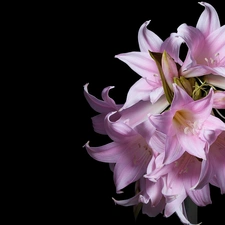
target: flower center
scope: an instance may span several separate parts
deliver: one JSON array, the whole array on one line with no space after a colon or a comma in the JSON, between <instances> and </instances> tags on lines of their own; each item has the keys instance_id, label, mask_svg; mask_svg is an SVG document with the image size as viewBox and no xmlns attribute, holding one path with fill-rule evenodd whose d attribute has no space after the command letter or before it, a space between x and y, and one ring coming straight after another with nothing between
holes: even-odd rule
<instances>
[{"instance_id":1,"label":"flower center","mask_svg":"<svg viewBox=\"0 0 225 225\"><path fill-rule=\"evenodd\" d=\"M194 119L189 112L182 110L180 110L176 112L173 118L174 123L176 127L180 130L182 130L185 134L190 135L195 135L199 133L199 131L201 128L199 121L197 120L194 121Z\"/></svg>"}]
</instances>

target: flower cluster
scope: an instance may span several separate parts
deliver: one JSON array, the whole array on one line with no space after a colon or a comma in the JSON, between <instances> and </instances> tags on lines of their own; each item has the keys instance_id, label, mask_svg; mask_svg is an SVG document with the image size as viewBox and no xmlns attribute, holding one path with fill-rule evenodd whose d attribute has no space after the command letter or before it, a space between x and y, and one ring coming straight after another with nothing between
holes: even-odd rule
<instances>
[{"instance_id":1,"label":"flower cluster","mask_svg":"<svg viewBox=\"0 0 225 225\"><path fill-rule=\"evenodd\" d=\"M138 33L138 41L140 50L116 55L115 57L125 63L141 77L130 87L124 104L118 104L108 95L113 86L106 87L102 91L102 99L97 98L88 92L88 83L84 85L84 96L91 107L98 113L92 119L94 132L110 137L111 142L101 146L91 146L89 140L84 146L91 157L102 162L109 163L112 172L117 193L122 193L124 188L131 184L135 184L135 194L130 198L122 200L113 199L116 204L127 206L138 206L142 212L153 218L161 213L167 218L175 212L183 224L191 224L186 215L184 200L189 198L198 206L204 206L211 204L210 185L214 185L220 189L221 194L225 194L225 127L224 116L221 112L225 109L225 25L221 26L217 12L213 6L205 2L199 2L204 8L195 27L183 23L178 27L176 33L172 33L164 41L148 28L150 21L145 21L140 27ZM180 58L181 45L186 45L187 51L183 60Z\"/></svg>"}]
</instances>

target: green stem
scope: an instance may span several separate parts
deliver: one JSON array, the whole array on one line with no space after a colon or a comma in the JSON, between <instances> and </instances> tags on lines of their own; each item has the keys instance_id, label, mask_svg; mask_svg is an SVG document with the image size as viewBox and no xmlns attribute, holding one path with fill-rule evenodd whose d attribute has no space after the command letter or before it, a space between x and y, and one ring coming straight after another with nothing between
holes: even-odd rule
<instances>
[{"instance_id":1,"label":"green stem","mask_svg":"<svg viewBox=\"0 0 225 225\"><path fill-rule=\"evenodd\" d=\"M188 196L184 201L185 206L188 220L192 223L197 224L198 222L198 207Z\"/></svg>"}]
</instances>

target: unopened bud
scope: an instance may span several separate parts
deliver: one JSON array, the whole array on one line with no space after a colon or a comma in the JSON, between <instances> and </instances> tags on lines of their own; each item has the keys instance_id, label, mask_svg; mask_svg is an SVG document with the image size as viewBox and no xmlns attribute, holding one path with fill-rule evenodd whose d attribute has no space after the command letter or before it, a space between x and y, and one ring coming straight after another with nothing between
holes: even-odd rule
<instances>
[{"instance_id":1,"label":"unopened bud","mask_svg":"<svg viewBox=\"0 0 225 225\"><path fill-rule=\"evenodd\" d=\"M180 78L176 77L174 77L174 83L175 83L180 87L184 89L190 96L192 96L193 88L193 86L191 82L188 81L190 80L182 76Z\"/></svg>"}]
</instances>

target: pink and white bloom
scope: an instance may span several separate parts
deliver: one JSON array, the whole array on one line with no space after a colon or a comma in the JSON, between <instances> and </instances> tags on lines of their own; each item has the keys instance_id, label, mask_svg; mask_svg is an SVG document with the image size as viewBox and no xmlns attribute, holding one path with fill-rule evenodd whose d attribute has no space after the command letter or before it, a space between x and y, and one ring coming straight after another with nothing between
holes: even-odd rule
<instances>
[{"instance_id":1,"label":"pink and white bloom","mask_svg":"<svg viewBox=\"0 0 225 225\"><path fill-rule=\"evenodd\" d=\"M213 97L214 93L212 89L210 91L207 96L201 99L195 101L181 88L177 85L173 83L174 89L174 98L171 104L170 109L166 111L161 114L155 115L151 115L149 118L157 130L167 135L165 147L165 163L167 164L172 162L176 160L181 157L184 152L188 152L189 154L193 155L198 158L206 160L206 147L212 143L223 130L225 130L225 124L218 118L212 115L211 115L213 103Z\"/></svg>"},{"instance_id":2,"label":"pink and white bloom","mask_svg":"<svg viewBox=\"0 0 225 225\"><path fill-rule=\"evenodd\" d=\"M172 35L164 41L153 32L147 29L147 27L150 22L149 20L142 24L138 32L138 39L140 51L135 51L126 53L122 53L114 56L124 62L134 71L142 77L132 86L128 92L127 98L123 108L127 108L141 100L145 101L149 101L154 104L164 93L160 76L157 65L148 52L158 52L163 53L164 49L177 63L182 63L179 57L179 48L183 40L175 35Z\"/></svg>"},{"instance_id":3,"label":"pink and white bloom","mask_svg":"<svg viewBox=\"0 0 225 225\"><path fill-rule=\"evenodd\" d=\"M140 205L143 213L153 218L162 212L166 218L176 213L183 224L192 225L187 217L184 203L188 197L198 206L205 206L212 203L210 195L210 184L220 188L221 194L225 194L225 117L220 112L225 109L225 25L221 26L218 15L213 6L205 2L198 2L205 8L198 20L196 27L190 26L184 23L179 26L176 33L171 33L169 37L164 41L148 28L150 20L142 24L138 32L138 40L140 51L136 51L114 55L126 64L141 77L128 90L126 101L122 104L118 104L109 96L109 92L115 86L109 86L103 89L101 95L102 99L98 99L88 92L88 83L84 85L84 96L91 107L98 115L91 117L94 131L100 134L107 135L112 142L99 146L91 146L89 140L84 146L89 155L94 159L101 162L108 163L113 174L114 183L118 194L122 193L125 188L131 184L135 184L135 193L133 197L123 200L113 199L116 204L127 206L134 206L139 213ZM181 43L186 43L188 50L184 62L179 58Z\"/></svg>"},{"instance_id":4,"label":"pink and white bloom","mask_svg":"<svg viewBox=\"0 0 225 225\"><path fill-rule=\"evenodd\" d=\"M121 192L123 188L136 181L140 179L146 172L148 165L152 158L155 153L153 151L149 145L146 141L139 133L123 122L112 122L109 120L110 114L105 117L105 126L107 133L113 142L107 144L102 146L96 147L91 147L88 142L85 146L87 151L91 157L99 161L108 163L115 164L113 168L114 180L117 193ZM148 129L150 137L155 131L154 127Z\"/></svg>"},{"instance_id":5,"label":"pink and white bloom","mask_svg":"<svg viewBox=\"0 0 225 225\"><path fill-rule=\"evenodd\" d=\"M182 24L178 27L177 31L177 35L182 38L188 47L188 53L186 58L180 70L180 74L186 77L196 77L205 75L209 74L213 74L212 76L218 75L224 77L225 77L225 25L221 26L219 18L217 13L214 7L208 3L204 2L199 2L199 4L205 7L205 9L200 16L198 21L196 27L189 26L186 24Z\"/></svg>"},{"instance_id":6,"label":"pink and white bloom","mask_svg":"<svg viewBox=\"0 0 225 225\"><path fill-rule=\"evenodd\" d=\"M168 164L164 165L164 155L163 153L155 159L156 169L145 175L144 177L154 182L158 182L158 179L163 179L164 183L163 186L162 193L166 200L164 215L167 217L171 216L175 211L179 217L184 224L191 224L188 220L185 215L186 215L182 208L184 200L189 196L194 203L199 206L205 206L212 203L211 200L210 193L209 182L203 187L197 190L193 190L192 187L197 183L201 173L201 161L197 158L189 153L185 152L181 157L174 161Z\"/></svg>"}]
</instances>

